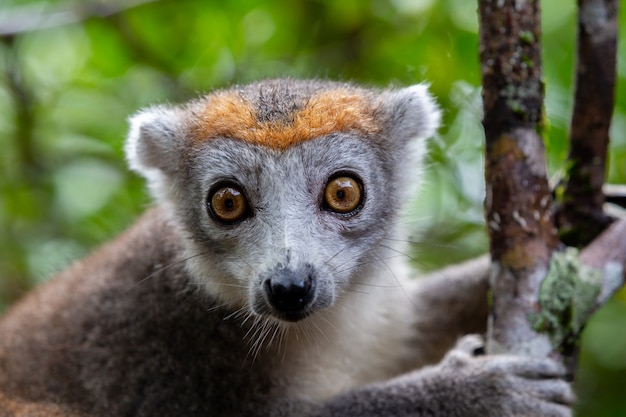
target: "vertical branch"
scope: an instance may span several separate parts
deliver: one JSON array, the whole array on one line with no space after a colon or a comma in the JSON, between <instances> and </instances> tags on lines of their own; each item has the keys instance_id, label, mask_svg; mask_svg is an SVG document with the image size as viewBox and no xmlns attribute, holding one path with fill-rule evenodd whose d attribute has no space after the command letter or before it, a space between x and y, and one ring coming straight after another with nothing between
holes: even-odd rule
<instances>
[{"instance_id":1,"label":"vertical branch","mask_svg":"<svg viewBox=\"0 0 626 417\"><path fill-rule=\"evenodd\" d=\"M560 199L557 216L561 237L567 245L582 247L592 240L612 221L603 211L604 195L602 191L605 174L605 167L609 136L609 130L614 104L616 68L617 24L617 0L578 0L578 42L575 101L571 124L570 146L565 184L561 186L562 192L558 193Z\"/></svg>"},{"instance_id":2,"label":"vertical branch","mask_svg":"<svg viewBox=\"0 0 626 417\"><path fill-rule=\"evenodd\" d=\"M22 169L22 175L24 180L30 183L35 183L39 180L38 176L41 170L40 163L37 153L34 131L35 118L33 112L34 100L33 95L26 85L23 79L22 70L19 60L18 53L15 47L15 36L0 36L0 41L6 45L6 66L5 71L2 75L6 78L8 89L12 96L14 105L16 131L14 135L14 143L18 153L20 166Z\"/></svg>"},{"instance_id":3,"label":"vertical branch","mask_svg":"<svg viewBox=\"0 0 626 417\"><path fill-rule=\"evenodd\" d=\"M548 337L535 333L527 318L538 310L538 297L540 284L547 271L552 253L558 242L551 212L551 195L546 174L544 145L539 133L542 128L544 91L541 76L540 33L540 9L538 0L479 0L480 28L480 57L482 78L484 115L483 123L486 136L486 162L485 171L487 190L485 205L493 266L491 276L492 280L493 304L488 349L493 352L506 351L547 356L552 351Z\"/></svg>"}]
</instances>

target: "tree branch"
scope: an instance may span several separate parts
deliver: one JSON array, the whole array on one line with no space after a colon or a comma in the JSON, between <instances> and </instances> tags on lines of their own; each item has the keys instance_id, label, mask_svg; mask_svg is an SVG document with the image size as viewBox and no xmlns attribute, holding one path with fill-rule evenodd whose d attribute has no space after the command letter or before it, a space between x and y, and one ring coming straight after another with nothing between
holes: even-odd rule
<instances>
[{"instance_id":1,"label":"tree branch","mask_svg":"<svg viewBox=\"0 0 626 417\"><path fill-rule=\"evenodd\" d=\"M141 5L154 2L159 0L124 0L115 2L97 1L92 1L79 4L77 3L71 7L61 8L52 11L43 9L40 5L31 5L5 9L0 16L0 37L6 37L18 35L24 33L57 27L84 21L90 18L97 17L107 17Z\"/></svg>"},{"instance_id":2,"label":"tree branch","mask_svg":"<svg viewBox=\"0 0 626 417\"><path fill-rule=\"evenodd\" d=\"M604 195L602 191L605 174L606 158L609 140L609 131L614 104L616 69L617 27L617 0L578 0L578 42L575 102L571 125L570 147L567 166L567 174L561 191L556 193L559 198L556 218L558 223L560 236L563 242L571 246L582 247L595 238L613 220L603 212Z\"/></svg>"},{"instance_id":3,"label":"tree branch","mask_svg":"<svg viewBox=\"0 0 626 417\"><path fill-rule=\"evenodd\" d=\"M488 349L493 352L505 351L547 356L551 350L550 342L546 337L535 332L527 318L538 310L538 295L542 279L546 275L553 250L559 244L551 212L551 193L546 174L544 145L538 132L543 128L543 86L541 78L540 37L540 13L538 0L521 1L509 0L480 0L479 4L480 20L480 56L483 87L484 124L486 139L486 160L485 173L487 188L485 207L490 239L490 250L493 262L492 273L493 308Z\"/></svg>"},{"instance_id":4,"label":"tree branch","mask_svg":"<svg viewBox=\"0 0 626 417\"><path fill-rule=\"evenodd\" d=\"M19 158L19 165L22 171L22 178L30 184L39 183L41 171L40 160L37 150L36 141L34 130L35 124L34 109L36 102L33 92L28 87L24 81L21 67L14 44L14 38L10 37L8 38L0 38L0 41L8 47L5 56L6 63L3 75L6 80L6 84L9 92L13 99L15 115L14 117L15 133L13 136L15 147L17 149Z\"/></svg>"},{"instance_id":5,"label":"tree branch","mask_svg":"<svg viewBox=\"0 0 626 417\"><path fill-rule=\"evenodd\" d=\"M581 253L572 248L562 249L550 212L552 204L546 173L543 144L538 134L542 127L543 90L541 82L539 0L481 0L479 4L481 23L481 69L483 77L484 121L486 140L486 171L487 193L485 205L491 245L493 306L490 321L488 348L490 352L504 351L561 358L573 377L577 365L579 336L589 318L625 281L626 259L626 220L619 221L594 240L605 226L613 220L603 213L603 195L604 167L608 143L608 132L613 104L615 67L615 0L580 0L581 42L578 65L578 83L573 126L569 181L560 194L564 196L559 214L572 222L571 231L577 228L584 232L576 234L576 246L583 246L591 242ZM602 56L596 54L613 54L607 61L600 63ZM597 81L608 71L607 82ZM599 27L606 24L613 25L606 30ZM604 48L602 53L593 49ZM570 232L566 224L563 231Z\"/></svg>"},{"instance_id":6,"label":"tree branch","mask_svg":"<svg viewBox=\"0 0 626 417\"><path fill-rule=\"evenodd\" d=\"M601 287L594 310L601 306L623 285L626 280L626 218L617 221L612 224L579 254L582 264L595 269L601 271L602 275Z\"/></svg>"},{"instance_id":7,"label":"tree branch","mask_svg":"<svg viewBox=\"0 0 626 417\"><path fill-rule=\"evenodd\" d=\"M605 197L605 201L608 203L612 203L621 207L626 208L626 185L612 184L604 184L603 189Z\"/></svg>"}]
</instances>

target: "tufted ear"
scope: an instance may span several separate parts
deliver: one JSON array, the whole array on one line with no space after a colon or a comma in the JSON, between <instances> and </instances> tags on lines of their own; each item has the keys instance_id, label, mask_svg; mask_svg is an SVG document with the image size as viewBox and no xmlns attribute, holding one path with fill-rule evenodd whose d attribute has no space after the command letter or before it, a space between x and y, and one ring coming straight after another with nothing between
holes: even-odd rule
<instances>
[{"instance_id":1,"label":"tufted ear","mask_svg":"<svg viewBox=\"0 0 626 417\"><path fill-rule=\"evenodd\" d=\"M382 113L384 117L383 123L388 141L385 141L389 155L392 159L393 170L398 191L402 193L405 204L416 193L422 182L424 162L423 162L427 147L427 139L435 134L440 122L441 114L437 104L429 93L427 85L420 84L396 90L387 90L382 96Z\"/></svg>"},{"instance_id":2,"label":"tufted ear","mask_svg":"<svg viewBox=\"0 0 626 417\"><path fill-rule=\"evenodd\" d=\"M175 180L175 175L179 168L185 140L184 131L184 121L182 112L178 107L162 106L155 106L141 111L130 118L130 128L125 147L126 157L130 168L147 179L152 192L160 201L171 190L170 184Z\"/></svg>"},{"instance_id":3,"label":"tufted ear","mask_svg":"<svg viewBox=\"0 0 626 417\"><path fill-rule=\"evenodd\" d=\"M428 91L428 86L424 84L419 84L408 87L390 91L385 98L386 112L388 116L387 122L389 127L389 132L396 142L402 145L415 140L422 142L426 139L434 135L440 123L441 113L436 103Z\"/></svg>"},{"instance_id":4,"label":"tufted ear","mask_svg":"<svg viewBox=\"0 0 626 417\"><path fill-rule=\"evenodd\" d=\"M127 160L131 169L144 176L148 176L153 170L159 170L166 174L171 173L177 165L180 151L184 143L182 116L179 110L173 107L161 106L155 106L141 111L130 118L130 128L125 148Z\"/></svg>"}]
</instances>

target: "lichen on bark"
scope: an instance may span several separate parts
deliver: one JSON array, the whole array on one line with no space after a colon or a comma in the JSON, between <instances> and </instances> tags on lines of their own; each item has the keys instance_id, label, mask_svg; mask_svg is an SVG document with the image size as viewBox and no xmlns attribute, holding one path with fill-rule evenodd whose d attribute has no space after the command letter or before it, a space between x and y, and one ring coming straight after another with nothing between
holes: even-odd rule
<instances>
[{"instance_id":1,"label":"lichen on bark","mask_svg":"<svg viewBox=\"0 0 626 417\"><path fill-rule=\"evenodd\" d=\"M576 342L586 323L596 307L602 284L602 272L584 265L580 261L578 249L568 247L566 250L554 253L551 259L548 272L540 288L539 296L540 312L530 314L530 320L535 330L548 335L552 343L554 349L560 352L569 351Z\"/></svg>"}]
</instances>

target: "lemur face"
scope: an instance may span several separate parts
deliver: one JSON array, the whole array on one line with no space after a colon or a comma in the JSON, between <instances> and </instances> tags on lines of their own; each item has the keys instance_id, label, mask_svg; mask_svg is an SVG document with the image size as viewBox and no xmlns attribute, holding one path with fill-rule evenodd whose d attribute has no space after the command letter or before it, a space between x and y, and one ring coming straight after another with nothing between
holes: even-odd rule
<instances>
[{"instance_id":1,"label":"lemur face","mask_svg":"<svg viewBox=\"0 0 626 417\"><path fill-rule=\"evenodd\" d=\"M272 315L285 320L299 320L317 309L331 306L337 293L349 286L351 276L372 254L372 248L385 232L383 226L399 201L388 190L395 188L389 175L376 157L376 148L349 134L334 133L286 148L282 151L231 139L217 138L202 145L191 157L195 161L185 182L186 189L181 206L190 211L180 214L198 252L208 250L222 254L224 277L231 277L225 284L239 286L240 293L237 298L245 298L255 313ZM203 269L201 256L196 259L199 272Z\"/></svg>"},{"instance_id":2,"label":"lemur face","mask_svg":"<svg viewBox=\"0 0 626 417\"><path fill-rule=\"evenodd\" d=\"M189 265L195 278L214 296L259 315L290 322L302 320L318 310L332 306L338 295L348 290L361 269L377 258L378 243L387 235L412 183L418 183L420 158L424 147L424 139L432 134L438 121L438 114L424 87L416 86L401 90L367 90L344 84L308 81L273 80L215 93L180 107L157 107L141 113L133 119L127 150L132 167L147 177L157 198L172 209L175 219L187 238Z\"/></svg>"}]
</instances>

